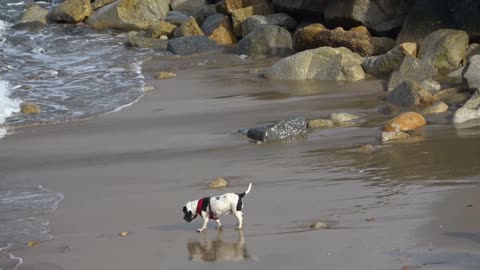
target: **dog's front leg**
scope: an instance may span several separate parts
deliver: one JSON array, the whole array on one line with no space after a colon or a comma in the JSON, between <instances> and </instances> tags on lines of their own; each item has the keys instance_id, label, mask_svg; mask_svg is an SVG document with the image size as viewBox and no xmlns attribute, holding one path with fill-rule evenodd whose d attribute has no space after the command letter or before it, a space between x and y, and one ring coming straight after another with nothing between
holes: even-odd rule
<instances>
[{"instance_id":1,"label":"dog's front leg","mask_svg":"<svg viewBox=\"0 0 480 270\"><path fill-rule=\"evenodd\" d=\"M206 230L209 219L209 218L205 216L206 217L202 217L203 219L203 226L201 228L197 229L197 232L202 232Z\"/></svg>"},{"instance_id":2,"label":"dog's front leg","mask_svg":"<svg viewBox=\"0 0 480 270\"><path fill-rule=\"evenodd\" d=\"M223 227L219 219L218 218L215 220L217 224L217 228L218 230L222 230L223 228Z\"/></svg>"}]
</instances>

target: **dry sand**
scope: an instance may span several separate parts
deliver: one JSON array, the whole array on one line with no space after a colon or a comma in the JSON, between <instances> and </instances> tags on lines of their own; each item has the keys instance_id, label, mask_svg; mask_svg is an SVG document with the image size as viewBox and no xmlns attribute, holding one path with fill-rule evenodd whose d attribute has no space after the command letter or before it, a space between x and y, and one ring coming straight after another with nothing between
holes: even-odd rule
<instances>
[{"instance_id":1,"label":"dry sand","mask_svg":"<svg viewBox=\"0 0 480 270\"><path fill-rule=\"evenodd\" d=\"M426 129L425 140L379 146L377 152L370 155L355 153L352 149L367 143L378 144L379 124L386 116L376 113L384 95L380 81L352 83L288 83L263 81L253 70L260 69L269 63L249 64L234 63L226 57L203 56L205 58L152 60L143 66L149 86L156 87L132 106L94 120L53 126L22 129L0 142L0 165L2 182L6 184L39 184L64 194L65 198L59 209L44 217L51 221L53 240L14 252L26 262L19 269L103 269L340 269L480 269L478 232L480 203L474 177L478 175L479 162L472 159L456 160L466 153L475 157L478 133L463 136L441 121ZM363 125L311 131L307 140L290 144L252 144L238 134L236 130L295 116L324 117L337 110L361 115L366 121ZM195 233L200 221L189 224L183 223L181 208L186 201L227 191L242 192L250 181L254 183L252 191L245 200L245 220L244 239L234 228L234 217L224 217L224 235L218 235L212 223L205 235ZM227 178L233 185L222 191L206 190L208 181L219 176ZM176 78L159 81L153 80L156 73L164 70L176 72ZM318 220L330 223L331 230L310 230L307 225ZM455 145L454 149L437 149L447 144ZM120 231L129 231L129 236L119 237ZM443 155L458 158L453 161ZM68 245L69 252L61 252Z\"/></svg>"}]
</instances>

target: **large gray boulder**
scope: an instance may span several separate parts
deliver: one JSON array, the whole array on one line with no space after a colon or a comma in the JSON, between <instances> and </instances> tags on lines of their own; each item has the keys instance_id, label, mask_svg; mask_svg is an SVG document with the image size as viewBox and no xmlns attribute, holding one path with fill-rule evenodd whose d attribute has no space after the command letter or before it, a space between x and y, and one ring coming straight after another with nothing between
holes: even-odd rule
<instances>
[{"instance_id":1,"label":"large gray boulder","mask_svg":"<svg viewBox=\"0 0 480 270\"><path fill-rule=\"evenodd\" d=\"M169 11L166 15L164 20L169 23L177 26L181 26L184 22L188 21L190 18L189 16L179 11Z\"/></svg>"},{"instance_id":2,"label":"large gray boulder","mask_svg":"<svg viewBox=\"0 0 480 270\"><path fill-rule=\"evenodd\" d=\"M195 15L196 11L208 4L207 3L207 0L171 0L170 2L170 6L172 10L176 10L181 11L189 15Z\"/></svg>"},{"instance_id":3,"label":"large gray boulder","mask_svg":"<svg viewBox=\"0 0 480 270\"><path fill-rule=\"evenodd\" d=\"M446 74L457 69L465 54L469 41L468 35L464 30L442 29L429 34L422 42L419 50L418 57L423 61L430 64L440 72L438 73Z\"/></svg>"},{"instance_id":4,"label":"large gray boulder","mask_svg":"<svg viewBox=\"0 0 480 270\"><path fill-rule=\"evenodd\" d=\"M253 57L260 56L272 56L279 55L283 56L291 54L293 51L293 46L292 35L285 29L281 27L273 25L263 25L257 27L255 30L245 37L234 47L233 52L242 55L248 55Z\"/></svg>"},{"instance_id":5,"label":"large gray boulder","mask_svg":"<svg viewBox=\"0 0 480 270\"><path fill-rule=\"evenodd\" d=\"M470 58L470 59L467 66L464 71L463 76L467 84L470 89L475 89L480 90L480 55L475 55Z\"/></svg>"},{"instance_id":6,"label":"large gray boulder","mask_svg":"<svg viewBox=\"0 0 480 270\"><path fill-rule=\"evenodd\" d=\"M315 49L307 50L283 59L274 64L271 68L267 70L265 76L270 79L285 80L304 80L308 79L319 80L338 80L357 81L365 78L365 74L361 66L364 58L346 48L340 48L322 47Z\"/></svg>"},{"instance_id":7,"label":"large gray boulder","mask_svg":"<svg viewBox=\"0 0 480 270\"><path fill-rule=\"evenodd\" d=\"M259 25L263 25L267 24L280 26L288 30L293 30L297 27L298 23L290 16L284 13L275 13L277 14L265 15L254 15L247 18L242 24L242 37L246 36L251 32Z\"/></svg>"},{"instance_id":8,"label":"large gray boulder","mask_svg":"<svg viewBox=\"0 0 480 270\"><path fill-rule=\"evenodd\" d=\"M197 53L200 53L217 49L220 49L216 42L204 36L189 36L185 37L177 38L168 41L167 50L177 55L189 55Z\"/></svg>"},{"instance_id":9,"label":"large gray boulder","mask_svg":"<svg viewBox=\"0 0 480 270\"><path fill-rule=\"evenodd\" d=\"M118 1L105 6L99 9L91 16L85 22L94 29L113 29L131 31L144 30L151 24L159 20L164 18L169 9L169 0L118 0Z\"/></svg>"},{"instance_id":10,"label":"large gray boulder","mask_svg":"<svg viewBox=\"0 0 480 270\"><path fill-rule=\"evenodd\" d=\"M479 119L480 117L480 94L478 90L477 90L471 98L464 105L464 106L457 110L454 114L453 119L452 119L454 123L463 123L470 120Z\"/></svg>"},{"instance_id":11,"label":"large gray boulder","mask_svg":"<svg viewBox=\"0 0 480 270\"><path fill-rule=\"evenodd\" d=\"M382 34L391 32L400 29L407 14L409 9L408 0L352 0L342 1L330 0L326 9L325 10L325 19L331 24L347 26L364 25L376 34Z\"/></svg>"},{"instance_id":12,"label":"large gray boulder","mask_svg":"<svg viewBox=\"0 0 480 270\"><path fill-rule=\"evenodd\" d=\"M434 68L429 64L422 61L417 58L410 56L405 56L400 66L396 68L394 72L390 76L387 88L387 91L391 91L401 83L402 81L407 80L418 82L422 82L426 80L432 80L433 76L437 73L435 68Z\"/></svg>"},{"instance_id":13,"label":"large gray boulder","mask_svg":"<svg viewBox=\"0 0 480 270\"><path fill-rule=\"evenodd\" d=\"M272 2L276 10L284 11L290 14L301 15L313 15L315 16L322 15L329 1L327 0L294 0L296 1L288 0L273 0Z\"/></svg>"},{"instance_id":14,"label":"large gray boulder","mask_svg":"<svg viewBox=\"0 0 480 270\"><path fill-rule=\"evenodd\" d=\"M306 135L307 131L307 121L303 118L299 117L294 119L280 121L274 124L264 127L256 128L252 128L247 131L247 137L251 139L256 141L267 142L275 142L289 140L293 140L299 137Z\"/></svg>"},{"instance_id":15,"label":"large gray boulder","mask_svg":"<svg viewBox=\"0 0 480 270\"><path fill-rule=\"evenodd\" d=\"M90 0L66 0L61 3L55 6L47 15L47 19L51 21L63 22L74 23L81 22L91 14L93 10L91 5Z\"/></svg>"}]
</instances>

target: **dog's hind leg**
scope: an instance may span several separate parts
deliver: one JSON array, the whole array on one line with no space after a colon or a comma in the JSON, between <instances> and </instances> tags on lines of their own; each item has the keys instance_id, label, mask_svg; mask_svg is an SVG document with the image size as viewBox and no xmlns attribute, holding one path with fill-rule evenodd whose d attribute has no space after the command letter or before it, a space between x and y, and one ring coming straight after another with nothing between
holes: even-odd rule
<instances>
[{"instance_id":1,"label":"dog's hind leg","mask_svg":"<svg viewBox=\"0 0 480 270\"><path fill-rule=\"evenodd\" d=\"M201 228L197 229L197 232L202 232L206 230L209 219L208 217L203 217L203 226Z\"/></svg>"},{"instance_id":2,"label":"dog's hind leg","mask_svg":"<svg viewBox=\"0 0 480 270\"><path fill-rule=\"evenodd\" d=\"M239 230L243 228L243 212L241 211L234 211L233 213L237 219L237 225L236 229L238 229Z\"/></svg>"}]
</instances>

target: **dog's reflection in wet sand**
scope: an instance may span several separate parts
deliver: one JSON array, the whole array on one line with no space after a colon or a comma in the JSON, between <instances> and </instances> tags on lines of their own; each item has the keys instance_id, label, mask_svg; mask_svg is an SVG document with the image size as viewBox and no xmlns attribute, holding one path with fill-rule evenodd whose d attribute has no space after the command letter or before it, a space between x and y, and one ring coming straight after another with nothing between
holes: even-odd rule
<instances>
[{"instance_id":1,"label":"dog's reflection in wet sand","mask_svg":"<svg viewBox=\"0 0 480 270\"><path fill-rule=\"evenodd\" d=\"M189 260L194 261L201 262L199 261L210 262L240 262L249 260L250 256L247 251L243 231L239 230L239 237L238 241L234 242L229 242L223 241L223 234L221 230L218 230L217 240L212 240L214 241L208 239L206 233L202 233L202 241L190 241L187 243L187 247L189 254Z\"/></svg>"}]
</instances>

